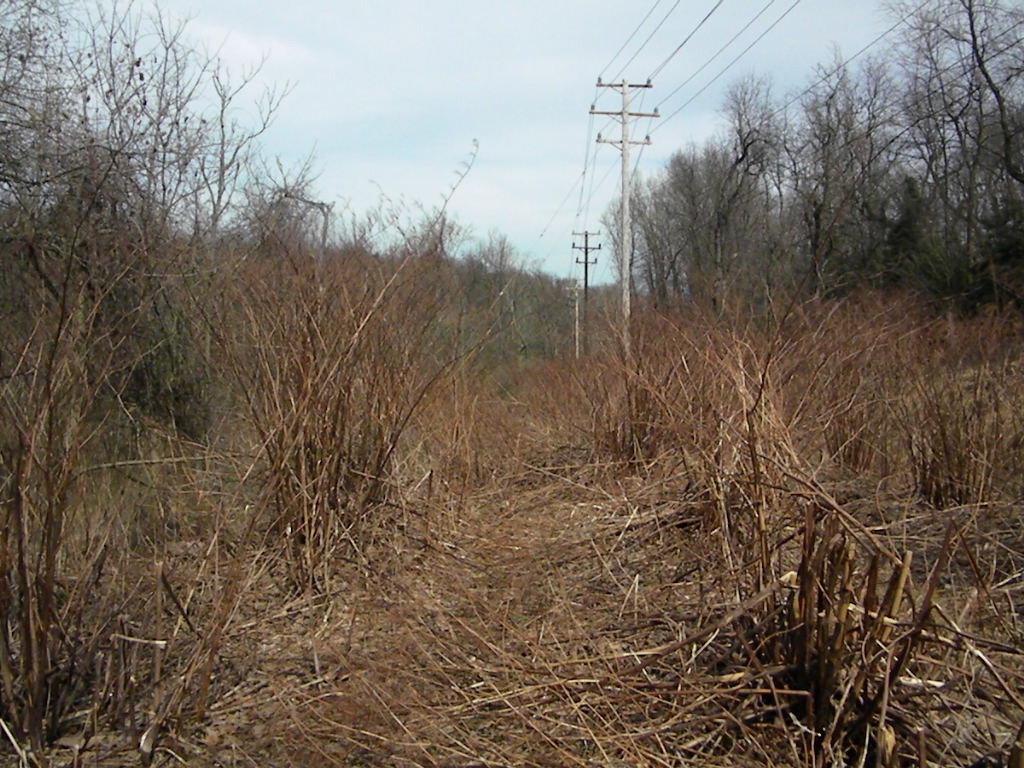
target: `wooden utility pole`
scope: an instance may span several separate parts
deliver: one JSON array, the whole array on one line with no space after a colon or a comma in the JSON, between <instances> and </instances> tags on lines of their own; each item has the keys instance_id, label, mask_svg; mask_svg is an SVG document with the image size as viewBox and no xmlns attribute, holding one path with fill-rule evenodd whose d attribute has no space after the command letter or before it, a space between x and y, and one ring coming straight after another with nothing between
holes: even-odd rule
<instances>
[{"instance_id":1,"label":"wooden utility pole","mask_svg":"<svg viewBox=\"0 0 1024 768\"><path fill-rule=\"evenodd\" d=\"M578 282L573 281L573 288L574 324L574 338L575 358L579 359L581 355L581 338L580 315L580 292Z\"/></svg>"},{"instance_id":2,"label":"wooden utility pole","mask_svg":"<svg viewBox=\"0 0 1024 768\"><path fill-rule=\"evenodd\" d=\"M591 246L589 240L590 235L599 236L599 232L592 233L585 231L581 233L573 232L574 237L581 236L585 239L583 246L579 246L574 241L572 246L574 250L583 250L583 256L582 261L578 256L575 260L577 264L583 264L582 329L577 331L577 358L580 357L580 348L582 347L583 355L588 353L587 335L589 326L588 315L589 267L597 263L597 259L590 260L589 253L601 249L601 245ZM576 322L580 323L579 316Z\"/></svg>"},{"instance_id":3,"label":"wooden utility pole","mask_svg":"<svg viewBox=\"0 0 1024 768\"><path fill-rule=\"evenodd\" d=\"M629 106L631 89L652 87L650 80L643 84L630 84L625 78L619 83L604 83L598 78L597 87L611 88L620 92L622 97L622 106L620 111L606 111L596 110L592 105L590 115L606 115L618 118L621 124L621 139L604 139L599 133L596 141L618 146L621 154L621 182L619 263L621 275L622 295L622 340L624 357L627 361L631 359L631 339L630 328L632 281L631 269L632 261L630 210L630 195L631 194L629 152L631 145L651 144L650 138L646 137L643 141L631 141L629 131L630 119L646 117L655 118L660 116L656 109L653 113L631 112Z\"/></svg>"}]
</instances>

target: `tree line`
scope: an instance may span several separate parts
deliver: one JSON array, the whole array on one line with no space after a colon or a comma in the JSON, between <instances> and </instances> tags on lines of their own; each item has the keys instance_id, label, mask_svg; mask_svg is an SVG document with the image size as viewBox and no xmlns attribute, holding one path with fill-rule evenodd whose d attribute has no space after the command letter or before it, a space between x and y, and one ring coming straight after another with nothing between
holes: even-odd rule
<instances>
[{"instance_id":1,"label":"tree line","mask_svg":"<svg viewBox=\"0 0 1024 768\"><path fill-rule=\"evenodd\" d=\"M1024 292L1024 9L1006 0L943 0L914 9L910 3L893 3L891 13L906 20L891 46L855 65L840 58L818 67L806 89L798 95L777 96L768 77L747 77L730 87L721 109L724 126L711 140L676 151L662 171L634 186L633 266L635 282L657 307L686 299L716 307L739 295L762 305L780 296L832 296L863 287L908 289L924 295L951 298L968 309L990 302L1020 304Z\"/></svg>"}]
</instances>

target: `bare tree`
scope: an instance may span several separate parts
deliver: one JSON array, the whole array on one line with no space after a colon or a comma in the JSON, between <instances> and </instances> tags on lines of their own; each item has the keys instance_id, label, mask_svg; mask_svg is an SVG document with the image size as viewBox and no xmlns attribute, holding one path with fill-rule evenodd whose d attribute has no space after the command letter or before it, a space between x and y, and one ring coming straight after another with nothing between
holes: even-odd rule
<instances>
[{"instance_id":1,"label":"bare tree","mask_svg":"<svg viewBox=\"0 0 1024 768\"><path fill-rule=\"evenodd\" d=\"M799 203L804 247L815 290L830 290L848 280L848 274L863 274L878 270L872 261L884 236L883 214L893 151L892 138L897 129L891 99L892 88L883 65L870 61L859 73L851 72L836 53L836 62L819 70L816 81L801 99L801 120L789 134L786 147L792 192Z\"/></svg>"},{"instance_id":2,"label":"bare tree","mask_svg":"<svg viewBox=\"0 0 1024 768\"><path fill-rule=\"evenodd\" d=\"M118 510L88 508L85 463L105 456L107 435L123 424L137 430L144 416L201 440L207 425L203 352L195 343L196 324L187 302L198 266L207 256L200 241L234 204L230 192L276 101L271 99L255 129L216 127L205 116L206 95L212 91L223 117L240 92L217 89L222 69L186 44L182 26L145 15L131 4L79 15L55 1L11 0L0 13L0 143L0 308L6 321L0 335L0 710L18 738L37 749L60 734L67 716L75 710L117 606L96 599L109 586L102 565ZM107 533L76 538L84 528Z\"/></svg>"}]
</instances>

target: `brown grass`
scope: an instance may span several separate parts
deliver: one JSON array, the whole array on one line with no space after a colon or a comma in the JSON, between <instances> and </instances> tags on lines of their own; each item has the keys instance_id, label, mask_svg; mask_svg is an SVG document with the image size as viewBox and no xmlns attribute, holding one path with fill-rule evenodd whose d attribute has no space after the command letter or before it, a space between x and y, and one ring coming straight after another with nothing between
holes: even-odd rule
<instances>
[{"instance_id":1,"label":"brown grass","mask_svg":"<svg viewBox=\"0 0 1024 768\"><path fill-rule=\"evenodd\" d=\"M111 552L90 593L120 606L116 623L79 619L95 672L83 677L48 749L40 744L26 760L81 758L83 764L122 765L143 756L160 764L389 766L1012 765L1024 715L1021 515L1021 388L1016 318L936 319L911 304L874 298L801 307L773 323L692 314L642 320L625 404L624 373L612 356L544 364L524 374L511 395L495 397L446 340L444 304L418 278L391 271L358 294L302 270L249 275L223 336L248 419L232 437L241 449L190 462L189 444L160 444L161 462L132 469L162 500L139 543Z\"/></svg>"}]
</instances>

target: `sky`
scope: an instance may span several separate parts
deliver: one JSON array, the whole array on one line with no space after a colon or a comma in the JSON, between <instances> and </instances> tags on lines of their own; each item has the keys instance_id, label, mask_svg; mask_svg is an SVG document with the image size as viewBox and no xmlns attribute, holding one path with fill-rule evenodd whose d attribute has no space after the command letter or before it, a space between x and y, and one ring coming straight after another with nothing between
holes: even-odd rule
<instances>
[{"instance_id":1,"label":"sky","mask_svg":"<svg viewBox=\"0 0 1024 768\"><path fill-rule=\"evenodd\" d=\"M658 108L662 119L634 124L630 130L639 137L650 131L653 140L640 157L640 173L657 173L674 151L707 138L718 128L724 91L739 78L752 74L770 76L775 94L797 93L813 80L815 66L855 53L891 26L894 20L877 0L776 0L737 40L685 86L678 88L768 4L770 0L722 0L705 24L669 58L719 0L638 0L615 3L585 0L157 0L160 10L189 20L185 37L207 47L236 72L264 60L256 85L289 85L290 91L262 142L266 152L290 166L313 154L319 198L359 214L378 206L382 196L431 209L442 202L475 150L475 159L448 203L448 210L472 237L485 240L491 231L506 235L525 264L561 277L577 276L572 231L601 229L600 217L618 194L619 152L613 145L588 143L589 109L620 109L621 97L610 88L595 88L596 80L642 82L669 60L633 102L633 110ZM613 280L610 243L600 252L591 276L595 283ZM780 17L777 25L691 103L678 110ZM604 125L606 136L618 136L619 126L597 117L589 139ZM593 159L583 180L586 154Z\"/></svg>"}]
</instances>

